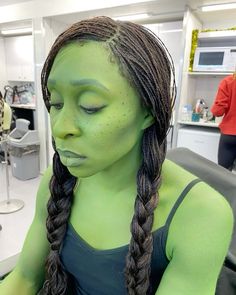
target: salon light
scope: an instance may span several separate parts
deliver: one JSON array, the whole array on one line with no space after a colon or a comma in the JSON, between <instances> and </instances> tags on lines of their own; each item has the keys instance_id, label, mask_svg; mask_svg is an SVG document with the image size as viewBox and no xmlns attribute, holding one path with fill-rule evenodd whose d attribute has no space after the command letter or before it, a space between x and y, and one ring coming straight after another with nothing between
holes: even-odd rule
<instances>
[{"instance_id":1,"label":"salon light","mask_svg":"<svg viewBox=\"0 0 236 295\"><path fill-rule=\"evenodd\" d=\"M200 9L204 12L215 11L224 10L231 9L235 9L236 7L236 2L232 3L218 4L212 5L208 5L200 7Z\"/></svg>"},{"instance_id":2,"label":"salon light","mask_svg":"<svg viewBox=\"0 0 236 295\"><path fill-rule=\"evenodd\" d=\"M25 28L9 29L5 29L1 30L1 34L4 35L17 35L29 33L32 33L32 28L28 27L23 27Z\"/></svg>"},{"instance_id":3,"label":"salon light","mask_svg":"<svg viewBox=\"0 0 236 295\"><path fill-rule=\"evenodd\" d=\"M149 14L145 13L141 13L143 14L138 14L128 15L113 17L114 21L115 20L130 21L144 19L149 17Z\"/></svg>"},{"instance_id":4,"label":"salon light","mask_svg":"<svg viewBox=\"0 0 236 295\"><path fill-rule=\"evenodd\" d=\"M160 33L170 33L181 32L184 30L180 29L172 29L170 30L160 30Z\"/></svg>"}]
</instances>

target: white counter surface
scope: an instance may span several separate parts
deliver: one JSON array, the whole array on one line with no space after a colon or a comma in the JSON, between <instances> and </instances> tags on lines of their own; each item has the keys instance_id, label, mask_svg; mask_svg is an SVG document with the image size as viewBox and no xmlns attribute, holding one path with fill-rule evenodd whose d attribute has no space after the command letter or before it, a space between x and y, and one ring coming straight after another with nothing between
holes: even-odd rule
<instances>
[{"instance_id":1,"label":"white counter surface","mask_svg":"<svg viewBox=\"0 0 236 295\"><path fill-rule=\"evenodd\" d=\"M209 127L213 127L218 128L219 124L214 122L200 122L184 121L178 121L179 124L186 125L196 126Z\"/></svg>"}]
</instances>

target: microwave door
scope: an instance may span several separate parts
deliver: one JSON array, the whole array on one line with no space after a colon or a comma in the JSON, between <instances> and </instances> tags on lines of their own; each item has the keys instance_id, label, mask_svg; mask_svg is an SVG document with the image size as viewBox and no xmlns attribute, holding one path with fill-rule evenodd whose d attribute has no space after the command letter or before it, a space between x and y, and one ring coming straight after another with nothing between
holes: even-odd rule
<instances>
[{"instance_id":1,"label":"microwave door","mask_svg":"<svg viewBox=\"0 0 236 295\"><path fill-rule=\"evenodd\" d=\"M222 69L224 62L224 51L213 51L209 52L199 52L198 68L203 71L222 70Z\"/></svg>"},{"instance_id":2,"label":"microwave door","mask_svg":"<svg viewBox=\"0 0 236 295\"><path fill-rule=\"evenodd\" d=\"M208 72L206 71L213 72L220 71L225 71L227 67L226 68L227 61L226 63L227 56L230 54L227 54L228 50L228 48L204 48L198 47L195 52L194 58L193 69L195 71L203 71Z\"/></svg>"},{"instance_id":3,"label":"microwave door","mask_svg":"<svg viewBox=\"0 0 236 295\"><path fill-rule=\"evenodd\" d=\"M223 65L224 53L223 51L218 51L220 52L201 52L199 58L199 65L202 66L221 66Z\"/></svg>"},{"instance_id":4,"label":"microwave door","mask_svg":"<svg viewBox=\"0 0 236 295\"><path fill-rule=\"evenodd\" d=\"M195 71L216 72L220 72L233 71L235 66L236 54L235 49L236 51L236 45L235 47L230 47L213 48L200 47L196 48L195 54L194 57L193 70Z\"/></svg>"}]
</instances>

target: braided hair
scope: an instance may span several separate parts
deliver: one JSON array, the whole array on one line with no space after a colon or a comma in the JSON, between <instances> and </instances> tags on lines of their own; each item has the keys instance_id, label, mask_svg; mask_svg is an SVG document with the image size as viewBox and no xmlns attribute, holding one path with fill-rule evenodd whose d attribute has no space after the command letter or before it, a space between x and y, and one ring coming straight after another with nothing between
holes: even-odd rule
<instances>
[{"instance_id":1,"label":"braided hair","mask_svg":"<svg viewBox=\"0 0 236 295\"><path fill-rule=\"evenodd\" d=\"M145 130L142 139L142 162L137 174L137 194L134 206L134 213L131 223L131 240L129 246L129 250L126 260L126 267L125 271L127 291L128 295L142 295L149 294L150 290L149 284L151 257L153 248L152 229L154 217L154 211L158 202L158 191L161 181L161 169L166 153L166 138L169 128L172 110L174 104L176 87L175 86L173 62L166 48L159 38L143 26L129 22L115 21L107 17L96 17L75 23L57 38L45 62L41 75L43 97L48 111L50 111L50 94L47 87L47 80L55 58L60 49L67 44L74 41L81 42L88 40L102 42L111 52L110 60L115 60L120 67L120 71L138 92L143 106L149 110L156 122ZM74 186L77 181L62 164L54 146L55 152L53 163L53 174L50 184L51 197L48 204L47 232L51 248L46 265L47 275L44 287L45 294L61 295L67 293L68 283L68 276L63 268L59 257L59 253L66 230L67 222L69 218Z\"/></svg>"}]
</instances>

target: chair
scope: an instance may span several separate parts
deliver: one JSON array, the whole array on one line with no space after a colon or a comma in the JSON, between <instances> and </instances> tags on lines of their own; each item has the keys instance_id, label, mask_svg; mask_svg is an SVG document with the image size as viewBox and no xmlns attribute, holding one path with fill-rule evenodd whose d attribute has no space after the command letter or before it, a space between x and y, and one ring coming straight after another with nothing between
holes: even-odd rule
<instances>
[{"instance_id":1,"label":"chair","mask_svg":"<svg viewBox=\"0 0 236 295\"><path fill-rule=\"evenodd\" d=\"M24 202L20 200L16 199L10 199L9 192L9 179L8 162L7 141L7 135L9 134L11 125L12 115L12 111L9 105L1 99L0 107L1 106L3 106L3 112L2 109L0 110L1 118L1 122L0 127L1 125L0 136L0 146L4 153L4 158L2 162L5 166L6 172L6 182L7 200L5 201L0 202L0 214L5 214L14 212L19 210L24 207ZM2 227L0 224L0 229L1 231Z\"/></svg>"},{"instance_id":2,"label":"chair","mask_svg":"<svg viewBox=\"0 0 236 295\"><path fill-rule=\"evenodd\" d=\"M235 220L236 220L236 175L222 167L193 152L186 148L177 148L168 151L167 155L167 159L171 160L177 164L198 177L208 184L224 196L232 207ZM219 277L217 286L216 295L236 295L236 225L235 223L232 239L227 256Z\"/></svg>"}]
</instances>

